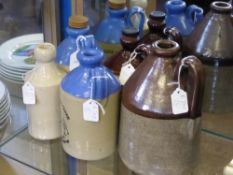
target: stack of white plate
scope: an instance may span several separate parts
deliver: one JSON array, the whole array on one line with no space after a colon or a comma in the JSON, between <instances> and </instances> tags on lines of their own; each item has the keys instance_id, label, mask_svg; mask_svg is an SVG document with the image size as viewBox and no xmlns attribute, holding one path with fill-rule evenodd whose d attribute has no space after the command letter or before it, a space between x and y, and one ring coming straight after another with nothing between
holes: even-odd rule
<instances>
[{"instance_id":1,"label":"stack of white plate","mask_svg":"<svg viewBox=\"0 0 233 175\"><path fill-rule=\"evenodd\" d=\"M0 130L4 128L7 124L9 120L10 114L11 102L8 90L7 89L4 84L0 81Z\"/></svg>"},{"instance_id":2,"label":"stack of white plate","mask_svg":"<svg viewBox=\"0 0 233 175\"><path fill-rule=\"evenodd\" d=\"M0 76L5 79L13 83L19 84L23 84L23 77L24 77L26 72L27 72L35 67L35 61L33 53L35 47L39 44L43 42L43 34L39 33L40 34L33 34L25 35L14 38L11 39L3 43L0 47Z\"/></svg>"}]
</instances>

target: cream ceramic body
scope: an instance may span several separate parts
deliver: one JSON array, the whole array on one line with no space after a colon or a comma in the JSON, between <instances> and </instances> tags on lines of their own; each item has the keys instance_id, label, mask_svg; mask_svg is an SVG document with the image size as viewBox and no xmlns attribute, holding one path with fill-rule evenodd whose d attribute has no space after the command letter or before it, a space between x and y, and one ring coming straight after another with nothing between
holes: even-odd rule
<instances>
[{"instance_id":1,"label":"cream ceramic body","mask_svg":"<svg viewBox=\"0 0 233 175\"><path fill-rule=\"evenodd\" d=\"M35 50L35 54L37 61L36 67L31 71L26 74L25 78L25 82L30 82L35 89L36 103L35 105L27 105L27 109L29 122L29 132L31 136L37 139L43 140L47 140L59 138L61 135L61 123L60 108L59 89L60 83L65 74L64 72L57 68L57 66L51 61L55 56L55 49L48 46L42 44L38 50Z\"/></svg>"},{"instance_id":2,"label":"cream ceramic body","mask_svg":"<svg viewBox=\"0 0 233 175\"><path fill-rule=\"evenodd\" d=\"M104 116L100 109L99 111L100 121L98 122L92 122L84 121L83 116L83 108L82 110L83 103L87 101L86 99L79 99L70 95L62 90L61 91L61 100L62 102L61 106L62 110L63 134L63 147L66 152L76 158L86 160L97 160L102 159L109 156L114 152L116 148L117 130L118 122L119 96L119 92L112 95L105 99L97 102L101 103L104 108L106 113Z\"/></svg>"}]
</instances>

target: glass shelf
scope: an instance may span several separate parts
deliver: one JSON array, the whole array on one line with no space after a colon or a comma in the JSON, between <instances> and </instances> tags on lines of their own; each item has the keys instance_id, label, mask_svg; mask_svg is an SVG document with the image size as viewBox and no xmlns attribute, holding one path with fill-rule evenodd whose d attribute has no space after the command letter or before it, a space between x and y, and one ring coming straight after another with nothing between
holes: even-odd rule
<instances>
[{"instance_id":1,"label":"glass shelf","mask_svg":"<svg viewBox=\"0 0 233 175\"><path fill-rule=\"evenodd\" d=\"M15 96L11 96L12 104L12 114L11 121L6 130L0 145L0 153L29 167L48 175L58 174L54 172L68 172L68 169L66 165L67 156L64 156L61 149L61 145L59 140L51 141L39 141L34 139L28 134L27 127L27 116L25 106L22 102L22 97L13 95ZM225 136L220 133L202 129L201 146L201 151L199 164L195 171L195 175L201 175L222 174L224 168L233 158L233 138ZM106 159L98 161L77 161L77 172L72 172L68 174L70 175L76 174L81 175L133 175L134 173L127 169L121 161L118 155L116 154ZM205 124L205 119L203 119L203 123Z\"/></svg>"},{"instance_id":2,"label":"glass shelf","mask_svg":"<svg viewBox=\"0 0 233 175\"><path fill-rule=\"evenodd\" d=\"M7 142L1 147L0 151L2 154L34 169L49 175L52 174L52 163L53 157L51 157L51 143L47 142L42 142L32 139L29 135L27 129L26 129ZM222 174L224 168L233 158L233 141L229 140L207 133L203 131L202 134L201 141L200 160L198 165L194 172L196 172L192 175L203 175ZM133 175L134 173L127 169L120 160L117 154L106 159L98 161L77 161L78 167L77 172L69 174L88 175Z\"/></svg>"},{"instance_id":3,"label":"glass shelf","mask_svg":"<svg viewBox=\"0 0 233 175\"><path fill-rule=\"evenodd\" d=\"M20 132L26 128L27 126L27 117L26 113L25 106L22 102L22 99L18 97L15 97L11 96L12 107L11 108L11 114L9 122L4 130L0 131L1 138L0 141L0 146L2 145L9 140L14 137Z\"/></svg>"}]
</instances>

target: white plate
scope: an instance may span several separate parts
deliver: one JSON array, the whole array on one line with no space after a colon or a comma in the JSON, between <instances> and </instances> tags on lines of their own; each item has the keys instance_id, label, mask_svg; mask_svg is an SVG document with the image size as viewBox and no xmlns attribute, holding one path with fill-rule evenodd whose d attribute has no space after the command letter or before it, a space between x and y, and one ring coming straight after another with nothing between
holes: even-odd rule
<instances>
[{"instance_id":1,"label":"white plate","mask_svg":"<svg viewBox=\"0 0 233 175\"><path fill-rule=\"evenodd\" d=\"M19 84L21 85L25 82L17 80L9 78L10 77L7 77L4 75L0 73L0 77L4 78L5 80L14 84Z\"/></svg>"},{"instance_id":2,"label":"white plate","mask_svg":"<svg viewBox=\"0 0 233 175\"><path fill-rule=\"evenodd\" d=\"M23 68L19 68L13 67L6 65L5 64L1 62L1 59L0 62L0 66L5 68L6 69L10 70L11 71L16 71L20 73L23 73L28 71L32 69L33 68L26 68L28 69Z\"/></svg>"},{"instance_id":3,"label":"white plate","mask_svg":"<svg viewBox=\"0 0 233 175\"><path fill-rule=\"evenodd\" d=\"M4 86L3 82L0 81L0 102L6 98L6 93L7 93L5 85Z\"/></svg>"},{"instance_id":4,"label":"white plate","mask_svg":"<svg viewBox=\"0 0 233 175\"><path fill-rule=\"evenodd\" d=\"M0 110L0 120L1 118L1 117L7 110L8 112L8 108L9 109L11 105L8 99L2 106L2 108Z\"/></svg>"},{"instance_id":5,"label":"white plate","mask_svg":"<svg viewBox=\"0 0 233 175\"><path fill-rule=\"evenodd\" d=\"M5 119L9 117L10 113L10 107L9 109L5 111L2 115L0 119L0 123L4 122Z\"/></svg>"},{"instance_id":6,"label":"white plate","mask_svg":"<svg viewBox=\"0 0 233 175\"><path fill-rule=\"evenodd\" d=\"M11 120L10 116L6 118L0 125L0 129L1 131L4 127L5 129L5 127Z\"/></svg>"},{"instance_id":7,"label":"white plate","mask_svg":"<svg viewBox=\"0 0 233 175\"><path fill-rule=\"evenodd\" d=\"M21 76L9 74L10 73L4 72L4 71L0 69L0 74L3 75L8 78L13 79L20 81L23 80L22 74Z\"/></svg>"},{"instance_id":8,"label":"white plate","mask_svg":"<svg viewBox=\"0 0 233 175\"><path fill-rule=\"evenodd\" d=\"M1 71L6 73L9 74L14 75L21 76L25 74L25 72L19 72L16 70L14 71L10 69L8 69L0 65L0 69Z\"/></svg>"},{"instance_id":9,"label":"white plate","mask_svg":"<svg viewBox=\"0 0 233 175\"><path fill-rule=\"evenodd\" d=\"M22 76L25 74L18 74L20 75L16 74L10 73L9 72L4 70L5 69L0 69L0 72L6 75L6 76L13 77L18 79L22 79Z\"/></svg>"},{"instance_id":10,"label":"white plate","mask_svg":"<svg viewBox=\"0 0 233 175\"><path fill-rule=\"evenodd\" d=\"M3 64L7 65L11 67L20 68L33 68L35 65L35 63L28 63L30 62L34 59L33 56L33 51L36 46L37 45L43 42L43 34L39 33L40 34L32 34L20 36L9 40L3 43L0 47L0 59L3 63Z\"/></svg>"}]
</instances>

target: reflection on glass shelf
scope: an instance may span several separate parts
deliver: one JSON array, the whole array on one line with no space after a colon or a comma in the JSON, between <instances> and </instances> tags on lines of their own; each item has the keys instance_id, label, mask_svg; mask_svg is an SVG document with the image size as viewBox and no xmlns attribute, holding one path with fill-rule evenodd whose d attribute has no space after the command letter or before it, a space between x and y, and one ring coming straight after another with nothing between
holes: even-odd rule
<instances>
[{"instance_id":1,"label":"reflection on glass shelf","mask_svg":"<svg viewBox=\"0 0 233 175\"><path fill-rule=\"evenodd\" d=\"M7 156L24 164L28 165L28 166L40 171L43 172L51 174L51 167L50 146L48 142L42 142L32 139L29 135L26 129L22 132L16 137L11 140L1 147L0 152Z\"/></svg>"},{"instance_id":2,"label":"reflection on glass shelf","mask_svg":"<svg viewBox=\"0 0 233 175\"><path fill-rule=\"evenodd\" d=\"M10 120L5 129L1 130L0 133L1 137L0 142L0 146L16 135L18 133L23 130L23 129L27 127L27 117L26 113L25 106L20 98L12 97L11 96L11 101L12 103Z\"/></svg>"},{"instance_id":3,"label":"reflection on glass shelf","mask_svg":"<svg viewBox=\"0 0 233 175\"><path fill-rule=\"evenodd\" d=\"M233 113L221 114L217 114L203 113L202 128L217 135L219 135L226 138L233 140L233 126L232 128L233 120Z\"/></svg>"},{"instance_id":4,"label":"reflection on glass shelf","mask_svg":"<svg viewBox=\"0 0 233 175\"><path fill-rule=\"evenodd\" d=\"M32 139L29 135L27 130L25 130L16 137L11 140L4 145L2 147L0 151L5 155L13 158L18 161L31 167L47 174L51 174L51 156L50 158L51 145L47 142L42 142ZM201 142L200 159L199 163L197 167L191 175L222 175L225 166L232 160L233 156L233 142L229 140L206 133L202 132ZM106 159L98 161L77 161L76 172L70 172L70 175L132 175L136 175L126 168L117 155L115 155ZM75 169L70 166L70 170Z\"/></svg>"}]
</instances>

